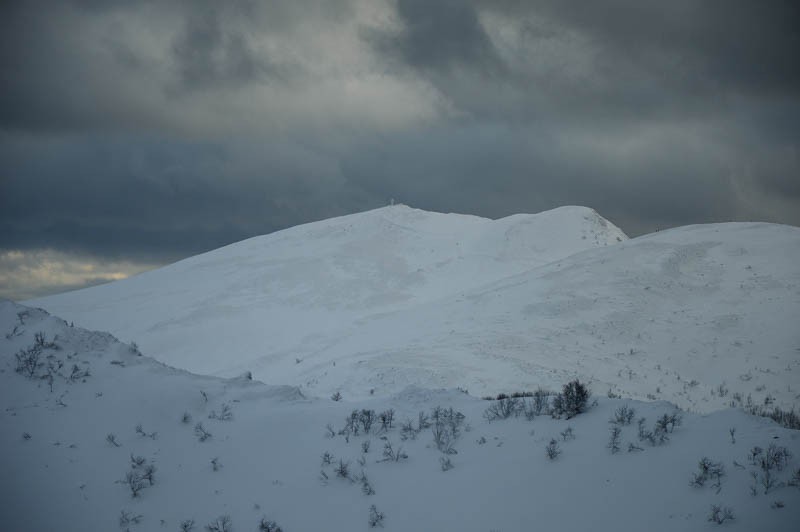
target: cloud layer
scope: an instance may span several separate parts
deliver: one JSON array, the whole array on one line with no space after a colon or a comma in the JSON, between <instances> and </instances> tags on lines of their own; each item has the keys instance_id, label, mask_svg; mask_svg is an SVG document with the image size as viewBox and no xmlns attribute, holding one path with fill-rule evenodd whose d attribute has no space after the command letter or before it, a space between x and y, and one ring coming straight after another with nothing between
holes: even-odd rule
<instances>
[{"instance_id":1,"label":"cloud layer","mask_svg":"<svg viewBox=\"0 0 800 532\"><path fill-rule=\"evenodd\" d=\"M465 212L495 217L571 204L589 205L633 235L687 223L755 219L800 225L800 160L798 145L800 74L794 54L800 47L798 8L791 2L659 2L620 0L577 6L557 1L472 0L304 0L293 2L102 2L75 0L68 2L5 2L0 9L0 164L0 253L67 253L86 263L161 264L250 236L309 221L383 205L390 198L430 210ZM55 289L56 281L12 276L15 261L3 261L0 268L16 286L0 288L0 295Z\"/></svg>"}]
</instances>

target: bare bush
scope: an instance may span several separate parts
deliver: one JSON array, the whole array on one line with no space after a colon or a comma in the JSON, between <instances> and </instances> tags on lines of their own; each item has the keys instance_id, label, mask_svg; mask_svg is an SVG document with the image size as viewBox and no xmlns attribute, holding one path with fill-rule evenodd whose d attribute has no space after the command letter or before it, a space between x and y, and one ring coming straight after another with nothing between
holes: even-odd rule
<instances>
[{"instance_id":1,"label":"bare bush","mask_svg":"<svg viewBox=\"0 0 800 532\"><path fill-rule=\"evenodd\" d=\"M148 433L144 431L142 424L137 424L135 428L135 431L139 436L144 437L148 437L154 440L158 437L156 432Z\"/></svg>"},{"instance_id":2,"label":"bare bush","mask_svg":"<svg viewBox=\"0 0 800 532\"><path fill-rule=\"evenodd\" d=\"M721 524L728 520L735 520L734 515L732 509L728 507L722 507L715 504L711 506L711 510L707 521L713 522L717 524Z\"/></svg>"},{"instance_id":3,"label":"bare bush","mask_svg":"<svg viewBox=\"0 0 800 532\"><path fill-rule=\"evenodd\" d=\"M558 444L558 441L552 438L546 447L546 454L549 460L554 460L561 454L561 450Z\"/></svg>"},{"instance_id":4,"label":"bare bush","mask_svg":"<svg viewBox=\"0 0 800 532\"><path fill-rule=\"evenodd\" d=\"M345 479L349 479L350 477L349 466L349 462L346 462L340 459L338 464L335 469L335 472L338 477Z\"/></svg>"},{"instance_id":5,"label":"bare bush","mask_svg":"<svg viewBox=\"0 0 800 532\"><path fill-rule=\"evenodd\" d=\"M385 517L383 513L377 510L376 505L371 505L369 511L368 523L371 529L379 526L383 528L383 522Z\"/></svg>"},{"instance_id":6,"label":"bare bush","mask_svg":"<svg viewBox=\"0 0 800 532\"><path fill-rule=\"evenodd\" d=\"M620 452L620 447L621 433L622 431L619 426L613 426L610 430L610 437L609 442L607 446L611 451L612 454L616 454Z\"/></svg>"},{"instance_id":7,"label":"bare bush","mask_svg":"<svg viewBox=\"0 0 800 532\"><path fill-rule=\"evenodd\" d=\"M630 425L632 421L635 416L635 409L627 405L623 405L615 410L614 416L610 422L620 425Z\"/></svg>"},{"instance_id":8,"label":"bare bush","mask_svg":"<svg viewBox=\"0 0 800 532\"><path fill-rule=\"evenodd\" d=\"M142 514L135 515L129 512L122 510L120 514L119 520L119 524L120 528L125 528L131 525L136 525L140 523L143 518Z\"/></svg>"},{"instance_id":9,"label":"bare bush","mask_svg":"<svg viewBox=\"0 0 800 532\"><path fill-rule=\"evenodd\" d=\"M202 423L198 422L194 428L194 432L196 436L200 442L204 442L213 436L203 427Z\"/></svg>"},{"instance_id":10,"label":"bare bush","mask_svg":"<svg viewBox=\"0 0 800 532\"><path fill-rule=\"evenodd\" d=\"M411 419L401 423L401 440L404 441L409 440L407 439L415 440L418 432L414 427Z\"/></svg>"},{"instance_id":11,"label":"bare bush","mask_svg":"<svg viewBox=\"0 0 800 532\"><path fill-rule=\"evenodd\" d=\"M125 478L123 482L127 485L131 492L133 498L138 497L140 492L149 485L145 483L145 479L135 470L127 471Z\"/></svg>"},{"instance_id":12,"label":"bare bush","mask_svg":"<svg viewBox=\"0 0 800 532\"><path fill-rule=\"evenodd\" d=\"M111 433L107 434L106 439L107 442L115 447L118 447L122 446L117 442L116 436L114 433Z\"/></svg>"},{"instance_id":13,"label":"bare bush","mask_svg":"<svg viewBox=\"0 0 800 532\"><path fill-rule=\"evenodd\" d=\"M213 419L221 421L229 421L233 419L233 412L231 406L227 403L223 403L221 406L220 412L213 411L208 415L209 419Z\"/></svg>"},{"instance_id":14,"label":"bare bush","mask_svg":"<svg viewBox=\"0 0 800 532\"><path fill-rule=\"evenodd\" d=\"M418 415L418 420L417 433L430 427L431 426L430 421L428 416L424 411L420 411Z\"/></svg>"},{"instance_id":15,"label":"bare bush","mask_svg":"<svg viewBox=\"0 0 800 532\"><path fill-rule=\"evenodd\" d=\"M433 409L430 417L432 422L431 428L435 443L439 451L448 454L456 454L457 452L454 448L455 443L460 436L462 427L465 417L461 412L457 412L452 408L443 408L438 406Z\"/></svg>"},{"instance_id":16,"label":"bare bush","mask_svg":"<svg viewBox=\"0 0 800 532\"><path fill-rule=\"evenodd\" d=\"M496 401L486 409L483 415L487 421L492 421L500 419L507 419L512 416L516 415L520 412L522 405L521 400L513 397L506 397Z\"/></svg>"},{"instance_id":17,"label":"bare bush","mask_svg":"<svg viewBox=\"0 0 800 532\"><path fill-rule=\"evenodd\" d=\"M336 402L341 401L342 397L341 393L338 391L336 391L333 395L332 393L331 399Z\"/></svg>"},{"instance_id":18,"label":"bare bush","mask_svg":"<svg viewBox=\"0 0 800 532\"><path fill-rule=\"evenodd\" d=\"M183 532L190 532L194 529L195 523L193 519L189 519L182 521L180 524L180 531Z\"/></svg>"},{"instance_id":19,"label":"bare bush","mask_svg":"<svg viewBox=\"0 0 800 532\"><path fill-rule=\"evenodd\" d=\"M694 473L690 485L698 487L704 486L706 482L710 480L715 481L710 486L717 488L717 494L721 489L721 479L726 475L724 465L720 462L715 462L704 456L698 463L698 471Z\"/></svg>"},{"instance_id":20,"label":"bare bush","mask_svg":"<svg viewBox=\"0 0 800 532\"><path fill-rule=\"evenodd\" d=\"M379 414L379 419L381 423L381 429L385 431L390 430L392 427L393 422L395 413L393 409L389 409L384 411Z\"/></svg>"},{"instance_id":21,"label":"bare bush","mask_svg":"<svg viewBox=\"0 0 800 532\"><path fill-rule=\"evenodd\" d=\"M232 532L232 525L230 516L224 515L217 518L217 519L206 525L207 532Z\"/></svg>"},{"instance_id":22,"label":"bare bush","mask_svg":"<svg viewBox=\"0 0 800 532\"><path fill-rule=\"evenodd\" d=\"M361 485L361 489L363 494L367 496L375 495L375 491L365 473L362 470L362 472L358 479Z\"/></svg>"},{"instance_id":23,"label":"bare bush","mask_svg":"<svg viewBox=\"0 0 800 532\"><path fill-rule=\"evenodd\" d=\"M362 409L358 416L358 420L361 425L364 434L369 434L372 427L377 418L375 411L370 409Z\"/></svg>"},{"instance_id":24,"label":"bare bush","mask_svg":"<svg viewBox=\"0 0 800 532\"><path fill-rule=\"evenodd\" d=\"M384 445L383 455L384 459L380 461L391 461L398 462L408 458L408 455L403 451L402 447L398 447L398 449L394 450L391 442L387 440Z\"/></svg>"},{"instance_id":25,"label":"bare bush","mask_svg":"<svg viewBox=\"0 0 800 532\"><path fill-rule=\"evenodd\" d=\"M263 518L260 520L258 528L259 532L283 532L282 529L275 521L269 520L265 517L261 517Z\"/></svg>"},{"instance_id":26,"label":"bare bush","mask_svg":"<svg viewBox=\"0 0 800 532\"><path fill-rule=\"evenodd\" d=\"M16 359L16 366L15 371L30 379L34 378L38 369L42 364L40 360L42 349L35 345L25 350L21 350L15 355Z\"/></svg>"},{"instance_id":27,"label":"bare bush","mask_svg":"<svg viewBox=\"0 0 800 532\"><path fill-rule=\"evenodd\" d=\"M439 460L441 469L444 472L454 468L450 458L449 457L441 456Z\"/></svg>"}]
</instances>

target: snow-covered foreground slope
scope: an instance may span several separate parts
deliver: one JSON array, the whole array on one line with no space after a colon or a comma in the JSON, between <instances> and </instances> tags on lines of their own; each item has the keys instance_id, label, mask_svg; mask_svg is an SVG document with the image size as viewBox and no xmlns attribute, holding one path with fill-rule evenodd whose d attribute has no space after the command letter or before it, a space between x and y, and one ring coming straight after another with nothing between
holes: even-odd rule
<instances>
[{"instance_id":1,"label":"snow-covered foreground slope","mask_svg":"<svg viewBox=\"0 0 800 532\"><path fill-rule=\"evenodd\" d=\"M717 525L708 521L712 505L731 508L735 519L724 523L725 529L792 531L800 520L800 488L789 485L800 463L800 433L732 409L706 415L686 414L663 443L654 445L639 439L636 418L645 417L644 427L650 430L659 416L676 412L668 403L613 400L601 396L586 412L566 421L541 415L529 420L522 416L489 422L482 416L490 403L459 392L408 388L397 394L354 402L304 398L296 388L269 386L249 380L205 377L166 367L104 333L88 332L39 311L0 301L0 470L5 473L0 502L0 521L4 530L86 530L176 531L189 519L197 532L226 515L233 531L257 530L261 519L274 520L285 532L323 530L346 531L369 530L370 506L383 515L383 530L458 531L598 530L631 531L715 530ZM452 454L444 454L435 446L432 427L418 431L418 412L430 412L438 406L462 412ZM395 411L392 426L383 430L377 420L368 432L339 434L352 410ZM765 488L765 471L748 459L752 447L785 449L794 457L769 470L774 485ZM725 468L719 487L689 485L703 456ZM631 425L621 426L619 454L609 449L610 419L622 405L637 410ZM30 378L16 371L18 353L40 353ZM549 461L544 448L555 438L562 454ZM401 455L399 461L383 460L386 443ZM335 474L339 461L349 464L348 479ZM125 477L140 481L135 498ZM198 423L212 436L200 442ZM443 471L442 462L449 459L453 469ZM330 465L322 462L327 451L333 458ZM144 460L138 467L131 464L138 456ZM232 418L223 415L227 404Z\"/></svg>"},{"instance_id":2,"label":"snow-covered foreground slope","mask_svg":"<svg viewBox=\"0 0 800 532\"><path fill-rule=\"evenodd\" d=\"M659 398L702 412L725 407L734 396L789 407L797 403L800 332L795 324L800 310L800 229L770 224L733 223L683 227L630 240L590 209L569 207L534 215L518 215L494 221L469 216L436 214L397 206L301 226L232 245L123 281L30 302L84 326L110 331L123 339L137 342L145 353L166 363L198 373L231 377L248 370L267 383L299 385L307 395L326 396L339 389L349 398L393 394L409 385L468 388L475 395L557 385L577 376L591 381L596 390L638 398Z\"/></svg>"}]
</instances>

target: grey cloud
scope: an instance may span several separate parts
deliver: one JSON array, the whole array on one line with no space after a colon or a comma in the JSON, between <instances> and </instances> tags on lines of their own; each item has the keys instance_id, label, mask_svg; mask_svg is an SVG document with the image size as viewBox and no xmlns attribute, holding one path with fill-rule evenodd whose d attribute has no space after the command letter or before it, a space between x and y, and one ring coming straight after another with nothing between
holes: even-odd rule
<instances>
[{"instance_id":1,"label":"grey cloud","mask_svg":"<svg viewBox=\"0 0 800 532\"><path fill-rule=\"evenodd\" d=\"M266 57L256 55L246 35L241 29L224 27L225 22L220 19L220 14L214 4L207 4L186 14L185 26L173 45L173 54L177 64L180 86L190 91L218 85L234 86L262 80L271 68Z\"/></svg>"},{"instance_id":2,"label":"grey cloud","mask_svg":"<svg viewBox=\"0 0 800 532\"><path fill-rule=\"evenodd\" d=\"M334 161L292 142L274 142L268 145L241 139L226 144L166 141L162 138L139 138L124 136L111 139L90 138L49 143L22 143L0 150L2 164L16 171L3 181L0 197L0 249L34 249L50 247L113 257L132 257L142 261L165 261L204 251L238 240L311 220L334 216L375 204L373 199L343 184ZM64 168L68 168L71 176L65 179Z\"/></svg>"},{"instance_id":3,"label":"grey cloud","mask_svg":"<svg viewBox=\"0 0 800 532\"><path fill-rule=\"evenodd\" d=\"M472 4L455 0L398 0L396 4L397 14L401 24L400 31L379 31L375 29L363 35L384 54L396 57L412 67L427 70L432 74L444 70L460 67L479 69L490 72L498 69L501 64Z\"/></svg>"}]
</instances>

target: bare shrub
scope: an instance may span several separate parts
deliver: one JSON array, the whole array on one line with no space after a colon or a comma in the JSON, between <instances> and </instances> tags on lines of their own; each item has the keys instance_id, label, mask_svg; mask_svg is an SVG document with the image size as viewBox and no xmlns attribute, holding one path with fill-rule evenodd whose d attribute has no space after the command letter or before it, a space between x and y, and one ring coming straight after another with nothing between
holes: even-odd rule
<instances>
[{"instance_id":1,"label":"bare shrub","mask_svg":"<svg viewBox=\"0 0 800 532\"><path fill-rule=\"evenodd\" d=\"M611 451L612 454L616 454L620 452L620 447L621 433L622 431L619 426L613 426L610 430L610 437L609 442L607 446Z\"/></svg>"},{"instance_id":2,"label":"bare shrub","mask_svg":"<svg viewBox=\"0 0 800 532\"><path fill-rule=\"evenodd\" d=\"M407 439L415 440L418 432L414 427L411 419L401 423L401 440L404 441L409 440Z\"/></svg>"},{"instance_id":3,"label":"bare shrub","mask_svg":"<svg viewBox=\"0 0 800 532\"><path fill-rule=\"evenodd\" d=\"M461 433L461 427L466 417L460 412L455 411L453 408L444 408L437 406L432 410L431 417L431 428L435 443L439 451L446 454L457 454L454 446Z\"/></svg>"},{"instance_id":4,"label":"bare shrub","mask_svg":"<svg viewBox=\"0 0 800 532\"><path fill-rule=\"evenodd\" d=\"M728 507L722 507L715 504L711 506L711 510L707 521L713 522L717 524L721 524L728 520L735 520L734 515L732 509Z\"/></svg>"},{"instance_id":5,"label":"bare shrub","mask_svg":"<svg viewBox=\"0 0 800 532\"><path fill-rule=\"evenodd\" d=\"M431 426L430 421L428 416L424 411L420 411L418 415L418 419L417 432L420 432L430 427Z\"/></svg>"},{"instance_id":6,"label":"bare shrub","mask_svg":"<svg viewBox=\"0 0 800 532\"><path fill-rule=\"evenodd\" d=\"M375 491L365 473L362 470L362 472L358 479L361 485L361 489L363 494L367 496L375 495Z\"/></svg>"},{"instance_id":7,"label":"bare shrub","mask_svg":"<svg viewBox=\"0 0 800 532\"><path fill-rule=\"evenodd\" d=\"M143 518L142 514L135 515L129 512L122 510L120 514L119 520L119 524L120 528L125 528L131 525L136 525L140 523Z\"/></svg>"},{"instance_id":8,"label":"bare shrub","mask_svg":"<svg viewBox=\"0 0 800 532\"><path fill-rule=\"evenodd\" d=\"M107 442L115 447L118 447L122 446L117 442L116 436L114 433L111 433L107 434L106 439Z\"/></svg>"},{"instance_id":9,"label":"bare shrub","mask_svg":"<svg viewBox=\"0 0 800 532\"><path fill-rule=\"evenodd\" d=\"M372 427L377 418L375 411L370 409L362 409L358 416L358 420L361 425L364 434L369 434Z\"/></svg>"},{"instance_id":10,"label":"bare shrub","mask_svg":"<svg viewBox=\"0 0 800 532\"><path fill-rule=\"evenodd\" d=\"M516 415L520 412L522 405L520 399L509 397L505 397L495 402L487 408L483 415L487 421L492 421L500 419L507 419L512 416Z\"/></svg>"},{"instance_id":11,"label":"bare shrub","mask_svg":"<svg viewBox=\"0 0 800 532\"><path fill-rule=\"evenodd\" d=\"M213 436L212 434L206 430L203 426L201 422L198 422L194 428L194 432L196 436L200 442L204 442Z\"/></svg>"},{"instance_id":12,"label":"bare shrub","mask_svg":"<svg viewBox=\"0 0 800 532\"><path fill-rule=\"evenodd\" d=\"M371 505L369 511L368 523L371 529L379 526L383 528L383 522L385 517L383 513L377 510L376 505Z\"/></svg>"},{"instance_id":13,"label":"bare shrub","mask_svg":"<svg viewBox=\"0 0 800 532\"><path fill-rule=\"evenodd\" d=\"M269 520L265 517L261 517L263 518L260 520L258 528L259 532L283 532L282 529L275 521Z\"/></svg>"},{"instance_id":14,"label":"bare shrub","mask_svg":"<svg viewBox=\"0 0 800 532\"><path fill-rule=\"evenodd\" d=\"M144 437L148 437L154 440L158 437L156 432L149 433L145 432L141 423L136 425L135 430L135 431L139 436Z\"/></svg>"},{"instance_id":15,"label":"bare shrub","mask_svg":"<svg viewBox=\"0 0 800 532\"><path fill-rule=\"evenodd\" d=\"M131 492L133 498L139 497L139 492L149 486L145 482L145 480L140 473L134 470L132 470L127 472L125 478L123 482L127 485Z\"/></svg>"},{"instance_id":16,"label":"bare shrub","mask_svg":"<svg viewBox=\"0 0 800 532\"><path fill-rule=\"evenodd\" d=\"M195 523L193 519L189 519L182 521L180 524L180 531L183 532L190 532L194 529Z\"/></svg>"},{"instance_id":17,"label":"bare shrub","mask_svg":"<svg viewBox=\"0 0 800 532\"><path fill-rule=\"evenodd\" d=\"M16 359L16 366L15 371L30 379L34 378L38 369L42 364L40 360L42 349L35 345L25 350L21 350L15 355Z\"/></svg>"},{"instance_id":18,"label":"bare shrub","mask_svg":"<svg viewBox=\"0 0 800 532\"><path fill-rule=\"evenodd\" d=\"M213 419L221 421L229 421L233 419L233 412L231 406L227 403L223 403L221 406L220 412L213 411L208 415L209 419Z\"/></svg>"},{"instance_id":19,"label":"bare shrub","mask_svg":"<svg viewBox=\"0 0 800 532\"><path fill-rule=\"evenodd\" d=\"M217 519L206 525L207 532L232 532L232 525L230 516L224 515L217 518Z\"/></svg>"},{"instance_id":20,"label":"bare shrub","mask_svg":"<svg viewBox=\"0 0 800 532\"><path fill-rule=\"evenodd\" d=\"M350 477L349 466L349 462L346 462L340 459L338 464L335 469L335 472L338 477L345 479L349 479Z\"/></svg>"},{"instance_id":21,"label":"bare shrub","mask_svg":"<svg viewBox=\"0 0 800 532\"><path fill-rule=\"evenodd\" d=\"M398 462L408 458L408 455L403 451L402 447L398 447L398 449L394 450L391 442L387 440L384 445L383 455L384 459L380 461L391 461Z\"/></svg>"},{"instance_id":22,"label":"bare shrub","mask_svg":"<svg viewBox=\"0 0 800 532\"><path fill-rule=\"evenodd\" d=\"M715 481L710 486L717 488L717 494L721 488L721 479L726 475L724 465L720 462L715 462L704 456L698 463L698 471L694 473L690 485L698 487L704 486L706 482L710 480Z\"/></svg>"},{"instance_id":23,"label":"bare shrub","mask_svg":"<svg viewBox=\"0 0 800 532\"><path fill-rule=\"evenodd\" d=\"M445 456L441 456L439 460L441 469L444 472L454 468L450 458Z\"/></svg>"},{"instance_id":24,"label":"bare shrub","mask_svg":"<svg viewBox=\"0 0 800 532\"><path fill-rule=\"evenodd\" d=\"M384 411L379 414L379 419L381 423L381 429L385 431L391 429L393 422L395 413L393 409L389 409Z\"/></svg>"},{"instance_id":25,"label":"bare shrub","mask_svg":"<svg viewBox=\"0 0 800 532\"><path fill-rule=\"evenodd\" d=\"M549 460L554 460L561 454L561 450L558 444L558 441L552 438L546 447L546 454Z\"/></svg>"},{"instance_id":26,"label":"bare shrub","mask_svg":"<svg viewBox=\"0 0 800 532\"><path fill-rule=\"evenodd\" d=\"M610 422L620 425L630 425L632 421L635 416L635 409L627 405L623 405L615 410L614 416Z\"/></svg>"}]
</instances>

